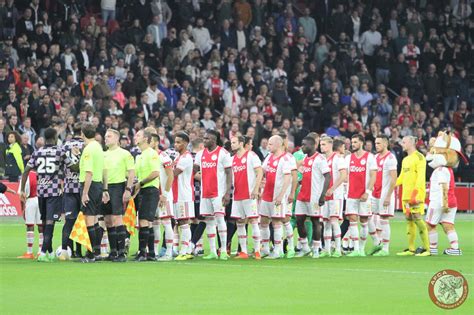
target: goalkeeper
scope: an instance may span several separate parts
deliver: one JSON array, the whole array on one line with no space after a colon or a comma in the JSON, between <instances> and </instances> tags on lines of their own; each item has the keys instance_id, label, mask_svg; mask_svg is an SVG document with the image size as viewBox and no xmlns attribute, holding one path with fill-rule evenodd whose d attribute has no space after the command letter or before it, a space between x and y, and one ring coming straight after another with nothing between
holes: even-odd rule
<instances>
[{"instance_id":1,"label":"goalkeeper","mask_svg":"<svg viewBox=\"0 0 474 315\"><path fill-rule=\"evenodd\" d=\"M408 249L402 252L396 254L400 256L430 256L430 252L427 227L422 218L425 211L424 206L426 191L425 181L426 175L426 160L424 156L416 150L415 141L415 137L407 136L402 139L402 148L408 155L403 159L401 172L396 183L397 186L401 185L403 190L402 197L402 208L407 220ZM423 251L419 253L415 254L415 248L416 228L418 227L423 246Z\"/></svg>"}]
</instances>

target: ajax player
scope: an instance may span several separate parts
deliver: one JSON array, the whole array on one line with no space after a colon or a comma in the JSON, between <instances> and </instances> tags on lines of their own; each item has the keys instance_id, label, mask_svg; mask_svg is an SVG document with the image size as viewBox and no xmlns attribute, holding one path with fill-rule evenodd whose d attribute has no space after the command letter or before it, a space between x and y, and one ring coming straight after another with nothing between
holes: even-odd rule
<instances>
[{"instance_id":1,"label":"ajax player","mask_svg":"<svg viewBox=\"0 0 474 315\"><path fill-rule=\"evenodd\" d=\"M389 254L390 232L391 234L389 219L394 216L395 201L395 197L393 193L397 178L397 162L396 158L388 149L389 138L385 135L376 136L375 145L377 153L375 157L377 166L377 172L371 202L373 215L378 215L380 218L379 222L382 230L382 245L375 246L369 253L375 256L388 256Z\"/></svg>"},{"instance_id":2,"label":"ajax player","mask_svg":"<svg viewBox=\"0 0 474 315\"><path fill-rule=\"evenodd\" d=\"M220 142L220 134L214 130L208 130L204 136L204 150L197 153L194 163L194 171L197 172L201 171L201 191L200 214L206 218L206 227L210 248L210 254L202 258L205 259L217 259L216 242L216 224L221 241L220 260L227 260L229 256L226 251L227 228L225 220L225 206L230 202L230 198L232 178L232 171L231 169L232 163L230 155L224 148L218 145Z\"/></svg>"},{"instance_id":3,"label":"ajax player","mask_svg":"<svg viewBox=\"0 0 474 315\"><path fill-rule=\"evenodd\" d=\"M40 214L37 193L37 176L36 172L32 171L28 174L27 182L25 188L26 200L22 205L24 216L26 228L27 251L24 255L17 257L23 259L34 259L33 249L34 237L34 226L37 225L39 234L39 249L42 246L43 236L42 232L43 228L41 219Z\"/></svg>"},{"instance_id":4,"label":"ajax player","mask_svg":"<svg viewBox=\"0 0 474 315\"><path fill-rule=\"evenodd\" d=\"M335 246L335 250L331 257L337 258L341 257L341 229L339 224L339 220L342 219L342 213L344 194L344 184L347 178L347 165L344 156L345 149L344 142L340 140L334 140L329 137L323 137L320 142L321 152L325 155L330 171L331 177L329 185L329 188L326 193L325 203L323 207L324 233L325 246L323 251L320 255L320 257L327 257L331 256L331 240L334 235Z\"/></svg>"},{"instance_id":5,"label":"ajax player","mask_svg":"<svg viewBox=\"0 0 474 315\"><path fill-rule=\"evenodd\" d=\"M231 147L235 154L232 159L233 183L234 190L233 194L234 198L232 205L232 210L231 217L237 219L237 232L241 251L236 259L248 259L247 244L247 233L245 227L247 220L252 226L252 234L254 242L255 255L255 259L260 259L260 230L258 224L258 216L257 201L259 198L259 192L263 174L261 166L261 162L257 155L252 151L246 150L244 146L249 139L243 136L240 136L231 138Z\"/></svg>"},{"instance_id":6,"label":"ajax player","mask_svg":"<svg viewBox=\"0 0 474 315\"><path fill-rule=\"evenodd\" d=\"M354 243L354 251L347 255L349 257L365 256L365 245L368 234L368 220L371 215L370 202L369 197L372 193L376 178L377 166L374 156L369 152L363 150L364 138L361 134L352 135L351 141L352 153L346 157L346 163L348 166L348 180L346 210L346 215L349 219L350 223L349 229L350 235ZM361 224L360 241L359 243L358 217Z\"/></svg>"},{"instance_id":7,"label":"ajax player","mask_svg":"<svg viewBox=\"0 0 474 315\"><path fill-rule=\"evenodd\" d=\"M172 190L173 194L173 201L174 217L177 221L180 229L181 247L178 256L174 259L178 261L192 259L190 241L191 243L191 237L190 220L195 217L194 200L194 195L193 158L191 154L187 149L190 140L188 134L181 132L176 135L174 147L179 154L179 156L175 161L173 186Z\"/></svg>"},{"instance_id":8,"label":"ajax player","mask_svg":"<svg viewBox=\"0 0 474 315\"><path fill-rule=\"evenodd\" d=\"M330 182L330 170L327 164L326 158L321 154L316 151L316 142L314 138L308 136L303 139L302 146L302 151L306 155L302 163L301 169L302 175L301 188L297 198L295 213L297 220L298 233L300 234L302 248L298 254L301 258L310 252L307 242L307 236L305 226L306 217L310 217L313 225L313 258L319 258L319 248L321 244L321 225L319 219L321 216L321 208L324 204L325 200L325 196Z\"/></svg>"},{"instance_id":9,"label":"ajax player","mask_svg":"<svg viewBox=\"0 0 474 315\"><path fill-rule=\"evenodd\" d=\"M265 173L265 184L261 199L260 209L261 221L262 256L268 256L269 259L278 259L284 257L282 239L283 235L282 222L286 217L291 217L291 204L288 203L288 197L290 193L291 185L291 177L292 165L286 153L283 148L283 140L280 136L276 135L269 138L268 147L270 153L265 160L263 164L263 169ZM269 246L270 232L269 225L271 221L274 228L274 249L270 256Z\"/></svg>"}]
</instances>

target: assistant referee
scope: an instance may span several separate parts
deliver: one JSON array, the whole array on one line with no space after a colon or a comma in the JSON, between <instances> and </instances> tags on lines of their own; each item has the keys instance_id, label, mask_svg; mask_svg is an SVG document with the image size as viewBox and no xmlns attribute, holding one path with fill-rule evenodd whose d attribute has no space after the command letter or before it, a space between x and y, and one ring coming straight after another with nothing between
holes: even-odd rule
<instances>
[{"instance_id":1,"label":"assistant referee","mask_svg":"<svg viewBox=\"0 0 474 315\"><path fill-rule=\"evenodd\" d=\"M101 145L95 140L96 128L92 123L84 123L81 128L81 135L84 141L84 148L79 165L80 169L79 176L81 199L81 211L84 213L88 232L90 239L93 251L88 251L85 257L80 260L84 263L88 263L95 262L96 257L100 256L101 233L99 233L100 227L97 220L97 216L99 215L102 201L103 184L104 153Z\"/></svg>"},{"instance_id":2,"label":"assistant referee","mask_svg":"<svg viewBox=\"0 0 474 315\"><path fill-rule=\"evenodd\" d=\"M117 262L126 262L125 251L125 240L127 232L122 220L124 213L124 207L128 202L131 196L131 192L135 174L134 159L130 152L120 147L119 146L120 133L116 130L112 129L108 129L105 135L105 143L108 149L104 154L106 163L104 167L104 203L102 208L105 219L110 247L110 252L109 256L106 260Z\"/></svg>"},{"instance_id":3,"label":"assistant referee","mask_svg":"<svg viewBox=\"0 0 474 315\"><path fill-rule=\"evenodd\" d=\"M136 157L135 167L136 175L139 181L135 186L135 193L138 191L136 206L138 211L139 225L139 252L135 259L137 261L155 260L156 258L153 247L149 248L148 256L146 250L150 233L153 233L152 227L159 200L159 156L156 150L152 149L150 145L154 133L147 129L136 132L135 141L142 153Z\"/></svg>"}]
</instances>

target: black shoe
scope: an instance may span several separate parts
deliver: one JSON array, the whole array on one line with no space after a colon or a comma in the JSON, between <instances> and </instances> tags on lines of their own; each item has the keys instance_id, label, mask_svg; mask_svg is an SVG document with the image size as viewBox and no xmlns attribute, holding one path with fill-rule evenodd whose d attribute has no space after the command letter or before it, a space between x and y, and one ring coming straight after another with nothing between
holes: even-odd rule
<instances>
[{"instance_id":1,"label":"black shoe","mask_svg":"<svg viewBox=\"0 0 474 315\"><path fill-rule=\"evenodd\" d=\"M74 253L73 251L72 258L84 258L84 254L83 256L81 252L78 252Z\"/></svg>"},{"instance_id":2,"label":"black shoe","mask_svg":"<svg viewBox=\"0 0 474 315\"><path fill-rule=\"evenodd\" d=\"M145 254L140 252L136 255L136 256L134 260L137 262L143 262L147 261L147 258Z\"/></svg>"},{"instance_id":3,"label":"black shoe","mask_svg":"<svg viewBox=\"0 0 474 315\"><path fill-rule=\"evenodd\" d=\"M415 254L420 254L424 252L425 252L425 249L423 247L419 247L415 250Z\"/></svg>"},{"instance_id":4,"label":"black shoe","mask_svg":"<svg viewBox=\"0 0 474 315\"><path fill-rule=\"evenodd\" d=\"M153 252L152 254L148 253L146 257L147 261L156 261L156 256Z\"/></svg>"},{"instance_id":5,"label":"black shoe","mask_svg":"<svg viewBox=\"0 0 474 315\"><path fill-rule=\"evenodd\" d=\"M106 259L106 257L102 257L101 255L96 255L95 257L95 261L99 262L101 261L105 261Z\"/></svg>"},{"instance_id":6,"label":"black shoe","mask_svg":"<svg viewBox=\"0 0 474 315\"><path fill-rule=\"evenodd\" d=\"M103 260L107 261L113 261L118 257L117 253L112 253Z\"/></svg>"},{"instance_id":7,"label":"black shoe","mask_svg":"<svg viewBox=\"0 0 474 315\"><path fill-rule=\"evenodd\" d=\"M115 262L126 262L127 260L126 256L124 255L119 255L112 261Z\"/></svg>"},{"instance_id":8,"label":"black shoe","mask_svg":"<svg viewBox=\"0 0 474 315\"><path fill-rule=\"evenodd\" d=\"M86 257L88 256L81 258L80 261L82 263L92 263L96 262L95 258L91 257Z\"/></svg>"},{"instance_id":9,"label":"black shoe","mask_svg":"<svg viewBox=\"0 0 474 315\"><path fill-rule=\"evenodd\" d=\"M350 247L349 246L348 251L353 252L354 251L354 247Z\"/></svg>"}]
</instances>

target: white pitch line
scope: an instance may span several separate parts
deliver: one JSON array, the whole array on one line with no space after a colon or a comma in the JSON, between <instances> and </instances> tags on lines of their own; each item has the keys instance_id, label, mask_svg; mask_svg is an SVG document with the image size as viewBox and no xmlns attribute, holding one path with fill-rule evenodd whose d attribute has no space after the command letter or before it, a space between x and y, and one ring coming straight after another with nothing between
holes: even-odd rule
<instances>
[{"instance_id":1,"label":"white pitch line","mask_svg":"<svg viewBox=\"0 0 474 315\"><path fill-rule=\"evenodd\" d=\"M433 272L423 271L410 271L398 270L376 269L368 269L346 268L328 268L326 267L322 268L317 265L317 263L312 267L303 267L299 266L291 267L287 265L272 265L256 264L252 265L228 263L211 263L189 262L159 262L158 265L169 265L176 264L190 266L197 266L201 267L210 266L215 266L229 268L254 268L252 267L271 269L276 269L280 270L282 269L300 271L315 271L319 270L326 271L359 272L378 273L376 272L385 273L401 274L412 275L433 275ZM15 257L4 256L0 256L0 260L7 259L11 259ZM461 273L465 276L474 276L474 273ZM133 261L129 261L129 263L134 263ZM152 265L151 263L146 265Z\"/></svg>"},{"instance_id":2,"label":"white pitch line","mask_svg":"<svg viewBox=\"0 0 474 315\"><path fill-rule=\"evenodd\" d=\"M299 271L299 270L310 271L320 270L329 271L334 271L357 272L363 272L376 273L378 272L385 273L406 274L433 275L433 272L411 271L395 270L373 269L367 269L345 268L320 268L316 263L314 268L297 266L298 267L290 267L286 265L258 265L229 264L223 263L204 263L181 262L177 262L180 264L192 266L194 265L203 266L211 266L230 267L245 268L252 267L272 269L286 269L291 270L291 269ZM468 276L474 276L474 273L463 273L463 275Z\"/></svg>"}]
</instances>

